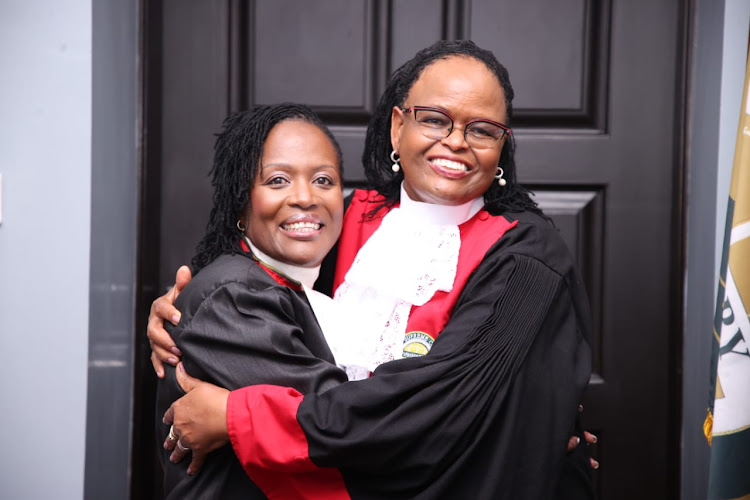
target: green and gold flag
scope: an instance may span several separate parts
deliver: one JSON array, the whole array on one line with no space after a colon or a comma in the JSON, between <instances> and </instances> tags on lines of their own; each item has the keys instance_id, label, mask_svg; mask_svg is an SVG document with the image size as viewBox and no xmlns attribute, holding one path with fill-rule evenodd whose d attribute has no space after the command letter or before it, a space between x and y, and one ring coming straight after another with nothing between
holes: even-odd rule
<instances>
[{"instance_id":1,"label":"green and gold flag","mask_svg":"<svg viewBox=\"0 0 750 500\"><path fill-rule=\"evenodd\" d=\"M748 315L750 311L750 91L750 58L747 64L744 91L731 180L713 334L711 389L708 414L704 428L711 450L709 486L708 498L712 500L750 500L750 319Z\"/></svg>"}]
</instances>

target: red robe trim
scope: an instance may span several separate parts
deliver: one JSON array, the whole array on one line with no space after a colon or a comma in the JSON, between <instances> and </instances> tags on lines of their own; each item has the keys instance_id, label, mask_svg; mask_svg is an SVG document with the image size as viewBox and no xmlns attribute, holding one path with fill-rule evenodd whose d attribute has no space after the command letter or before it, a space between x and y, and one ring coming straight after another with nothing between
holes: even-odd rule
<instances>
[{"instance_id":1,"label":"red robe trim","mask_svg":"<svg viewBox=\"0 0 750 500\"><path fill-rule=\"evenodd\" d=\"M303 291L302 285L283 274L274 268L262 262L254 255L253 255L251 250L244 240L240 240L240 244L243 251L250 254L253 259L273 280L282 285L299 292Z\"/></svg>"},{"instance_id":2,"label":"red robe trim","mask_svg":"<svg viewBox=\"0 0 750 500\"><path fill-rule=\"evenodd\" d=\"M239 421L231 416L234 411L243 411L249 415L266 410L278 428L264 429L262 421L259 428L265 433L279 431L274 438L269 435L269 441L259 442L273 445L270 449L250 451L258 456L269 456L269 463L273 463L275 451L282 450L295 456L295 461L299 461L300 471L294 471L294 464L282 472L275 472L272 467L266 468L264 463L259 465L242 462L247 474L269 499L290 500L298 499L323 500L351 500L339 469L329 468L318 468L309 460L307 441L296 420L297 409L302 400L303 395L294 389L268 385L252 386L262 390L258 395L249 394L234 406L228 402L227 409L228 432L233 446L240 442L255 443L251 436L256 426L252 419L242 417L238 420L244 424L243 429L231 424ZM302 286L256 258L245 241L241 239L240 243L242 250L252 255L253 259L275 282L301 292ZM231 400L236 391L229 394ZM291 415L291 421L283 421ZM274 408L274 403L282 405Z\"/></svg>"},{"instance_id":3,"label":"red robe trim","mask_svg":"<svg viewBox=\"0 0 750 500\"><path fill-rule=\"evenodd\" d=\"M340 470L333 468L319 468L309 459L307 439L296 419L297 409L304 396L295 389L269 385L255 385L230 392L227 404L227 423L230 440L237 456L251 479L269 499L290 500L299 499L322 500L350 500Z\"/></svg>"},{"instance_id":4,"label":"red robe trim","mask_svg":"<svg viewBox=\"0 0 750 500\"><path fill-rule=\"evenodd\" d=\"M236 455L251 478L270 498L289 499L298 498L321 499L349 499L341 474L337 469L317 467L309 457L307 438L296 418L298 408L304 396L294 389L268 385L257 385L231 391L227 404L227 423L230 439ZM517 225L500 216L493 217L483 209L471 219L460 226L461 242L455 283L451 293L439 292L425 305L412 307L406 332L424 332L435 338L446 324L464 286L489 249L506 232ZM334 280L334 290L339 286L359 250L379 226L389 209L381 210L373 220L364 220L363 215L373 209L382 197L373 191L356 190L345 215Z\"/></svg>"},{"instance_id":5,"label":"red robe trim","mask_svg":"<svg viewBox=\"0 0 750 500\"><path fill-rule=\"evenodd\" d=\"M438 291L425 305L412 307L406 329L406 334L415 333L426 333L434 341L450 319L454 307L469 278L489 250L504 233L517 225L517 221L510 222L502 216L493 217L483 209L468 221L459 226L461 242L454 285L450 292ZM336 266L334 281L334 292L343 281L353 262L357 253L380 225L384 217L391 209L382 208L374 218L365 220L363 216L384 201L383 197L374 191L356 190L345 215ZM394 253L394 258L398 258L398 254Z\"/></svg>"}]
</instances>

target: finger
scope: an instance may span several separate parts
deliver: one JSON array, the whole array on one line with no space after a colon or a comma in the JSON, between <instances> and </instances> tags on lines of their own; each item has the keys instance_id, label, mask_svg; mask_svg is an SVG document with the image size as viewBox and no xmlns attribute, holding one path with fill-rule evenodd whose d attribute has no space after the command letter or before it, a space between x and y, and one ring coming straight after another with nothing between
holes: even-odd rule
<instances>
[{"instance_id":1,"label":"finger","mask_svg":"<svg viewBox=\"0 0 750 500\"><path fill-rule=\"evenodd\" d=\"M567 447L567 451L569 452L573 451L577 447L580 442L580 438L577 436L571 436L568 442Z\"/></svg>"},{"instance_id":2,"label":"finger","mask_svg":"<svg viewBox=\"0 0 750 500\"><path fill-rule=\"evenodd\" d=\"M190 475L194 475L198 473L202 467L205 461L207 454L199 451L193 452L193 457L191 463L186 471Z\"/></svg>"},{"instance_id":3,"label":"finger","mask_svg":"<svg viewBox=\"0 0 750 500\"><path fill-rule=\"evenodd\" d=\"M149 317L149 330L153 330L158 333L162 330L164 321L169 321L174 325L178 325L181 315L180 311L174 307L173 303L178 293L173 286L165 295L156 299L152 304L152 311Z\"/></svg>"},{"instance_id":4,"label":"finger","mask_svg":"<svg viewBox=\"0 0 750 500\"><path fill-rule=\"evenodd\" d=\"M170 461L174 463L179 463L191 450L183 445L182 446L179 440L178 440L172 454L170 456Z\"/></svg>"},{"instance_id":5,"label":"finger","mask_svg":"<svg viewBox=\"0 0 750 500\"><path fill-rule=\"evenodd\" d=\"M162 361L158 357L155 352L152 351L151 355L151 359L152 365L155 371L158 378L162 379L165 377L165 373Z\"/></svg>"},{"instance_id":6,"label":"finger","mask_svg":"<svg viewBox=\"0 0 750 500\"><path fill-rule=\"evenodd\" d=\"M596 444L598 440L597 436L587 431L584 431L584 436L586 443L591 444Z\"/></svg>"},{"instance_id":7,"label":"finger","mask_svg":"<svg viewBox=\"0 0 750 500\"><path fill-rule=\"evenodd\" d=\"M155 302L152 308L147 327L147 334L152 350L156 352L160 360L166 362L171 355L177 358L182 355L181 351L177 347L169 333L164 328L164 320L159 316L155 312L158 307ZM161 298L156 301L163 300Z\"/></svg>"},{"instance_id":8,"label":"finger","mask_svg":"<svg viewBox=\"0 0 750 500\"><path fill-rule=\"evenodd\" d=\"M179 437L175 432L174 424L172 425L169 430L168 434L163 445L166 450L172 450L178 441Z\"/></svg>"},{"instance_id":9,"label":"finger","mask_svg":"<svg viewBox=\"0 0 750 500\"><path fill-rule=\"evenodd\" d=\"M176 446L176 441L171 441L167 439L166 438L163 444L164 449L168 450L169 451L174 450Z\"/></svg>"},{"instance_id":10,"label":"finger","mask_svg":"<svg viewBox=\"0 0 750 500\"><path fill-rule=\"evenodd\" d=\"M180 362L180 358L171 352L165 349L155 342L152 346L152 354L155 355L162 364L165 363L175 366ZM152 362L153 365L153 359Z\"/></svg>"},{"instance_id":11,"label":"finger","mask_svg":"<svg viewBox=\"0 0 750 500\"><path fill-rule=\"evenodd\" d=\"M162 420L164 424L171 425L174 423L174 405L172 404L166 411L164 415Z\"/></svg>"},{"instance_id":12,"label":"finger","mask_svg":"<svg viewBox=\"0 0 750 500\"><path fill-rule=\"evenodd\" d=\"M177 271L175 279L174 294L175 300L179 294L184 288L192 279L192 274L190 269L188 266L182 265Z\"/></svg>"},{"instance_id":13,"label":"finger","mask_svg":"<svg viewBox=\"0 0 750 500\"><path fill-rule=\"evenodd\" d=\"M599 462L595 460L592 458L590 458L590 464L592 469L597 470L600 466Z\"/></svg>"},{"instance_id":14,"label":"finger","mask_svg":"<svg viewBox=\"0 0 750 500\"><path fill-rule=\"evenodd\" d=\"M186 371L182 362L177 365L176 376L178 383L183 390L187 393L194 389L198 384L203 383L198 379L190 376Z\"/></svg>"}]
</instances>

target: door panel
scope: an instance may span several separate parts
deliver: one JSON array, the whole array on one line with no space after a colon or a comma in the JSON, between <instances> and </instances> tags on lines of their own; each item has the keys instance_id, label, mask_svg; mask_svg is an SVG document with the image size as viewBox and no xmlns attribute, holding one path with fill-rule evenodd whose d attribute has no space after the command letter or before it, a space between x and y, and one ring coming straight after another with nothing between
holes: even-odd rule
<instances>
[{"instance_id":1,"label":"door panel","mask_svg":"<svg viewBox=\"0 0 750 500\"><path fill-rule=\"evenodd\" d=\"M519 109L526 109L563 111L582 110L586 99L587 68L584 64L591 61L590 54L593 49L589 36L593 26L599 27L599 23L593 23L586 15L590 2L583 0L570 0L558 2L535 0L524 2L523 8L514 8L507 2L474 0L470 3L468 24L472 39L481 46L493 51L508 69L513 78L512 82L519 92L513 105ZM527 44L528 40L534 40L534 44ZM532 66L528 65L530 60L536 63Z\"/></svg>"},{"instance_id":2,"label":"door panel","mask_svg":"<svg viewBox=\"0 0 750 500\"><path fill-rule=\"evenodd\" d=\"M328 109L332 112L343 114L353 113L362 116L371 111L372 99L370 92L375 51L373 41L376 24L373 19L375 14L370 2L363 0L334 0L323 2L300 2L293 0L271 2L255 2L254 21L249 28L254 67L247 66L254 90L250 104L266 104L292 100L302 102L319 109Z\"/></svg>"},{"instance_id":3,"label":"door panel","mask_svg":"<svg viewBox=\"0 0 750 500\"><path fill-rule=\"evenodd\" d=\"M595 327L594 376L585 400L584 421L602 439L593 450L604 466L595 474L602 499L677 498L677 478L666 475L678 457L676 407L668 391L675 375L671 370L680 354L670 350L671 340L678 338L671 321L680 306L677 290L679 243L672 242L672 222L680 219L675 189L680 77L683 13L678 0L524 0L332 0L309 2L286 0L240 1L162 0L161 43L146 50L161 50L161 80L145 90L150 96L161 96L161 123L152 123L149 142L160 146L160 153L147 166L146 175L160 180L161 200L143 220L159 228L161 250L158 257L141 248L143 259L157 259L159 287L171 285L176 268L189 259L203 230L210 206L211 189L206 175L210 169L214 136L227 112L285 100L304 102L320 112L342 145L347 183L358 186L365 181L360 162L367 122L389 74L418 50L441 38L470 38L491 51L508 67L516 93L514 126L520 179L532 188L541 207L552 216L578 262L590 296Z\"/></svg>"},{"instance_id":4,"label":"door panel","mask_svg":"<svg viewBox=\"0 0 750 500\"><path fill-rule=\"evenodd\" d=\"M160 171L161 206L158 214L146 214L147 223L154 217L160 217L160 248L159 283L163 286L174 281L174 275L178 265L188 263L198 241L203 234L211 205L212 194L208 178L213 159L213 143L223 121L229 111L230 45L229 31L230 5L225 2L166 0L163 7L162 47L153 47L162 49L161 86L154 93L160 95L160 111L159 138L152 138L148 143L160 146L160 166L147 165L147 169L156 168Z\"/></svg>"}]
</instances>

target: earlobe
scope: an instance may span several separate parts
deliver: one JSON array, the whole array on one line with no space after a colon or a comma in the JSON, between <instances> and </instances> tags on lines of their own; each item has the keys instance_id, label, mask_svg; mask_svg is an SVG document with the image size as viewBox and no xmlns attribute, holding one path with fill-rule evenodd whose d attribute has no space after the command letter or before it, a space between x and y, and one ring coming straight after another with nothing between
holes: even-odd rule
<instances>
[{"instance_id":1,"label":"earlobe","mask_svg":"<svg viewBox=\"0 0 750 500\"><path fill-rule=\"evenodd\" d=\"M391 123L391 128L390 132L392 149L399 152L399 148L404 122L404 115L402 111L397 107L399 106L394 106L392 110Z\"/></svg>"},{"instance_id":2,"label":"earlobe","mask_svg":"<svg viewBox=\"0 0 750 500\"><path fill-rule=\"evenodd\" d=\"M247 227L247 221L249 217L249 213L250 211L248 202L248 207L241 212L238 216L238 219L236 225L237 229L242 233L245 234Z\"/></svg>"}]
</instances>

